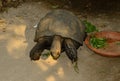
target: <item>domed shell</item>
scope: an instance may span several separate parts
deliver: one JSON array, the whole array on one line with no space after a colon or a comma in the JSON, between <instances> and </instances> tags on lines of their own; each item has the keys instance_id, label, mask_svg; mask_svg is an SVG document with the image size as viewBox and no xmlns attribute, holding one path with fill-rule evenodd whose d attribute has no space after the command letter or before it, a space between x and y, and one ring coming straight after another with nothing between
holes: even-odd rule
<instances>
[{"instance_id":1,"label":"domed shell","mask_svg":"<svg viewBox=\"0 0 120 81\"><path fill-rule=\"evenodd\" d=\"M56 10L52 11L46 14L45 17L43 17L40 21L36 30L35 37L34 41L37 42L38 42L39 38L46 36L50 36L59 35L65 38L70 38L80 43L81 44L82 44L85 36L85 27L76 16L72 13L68 11L64 10Z\"/></svg>"}]
</instances>

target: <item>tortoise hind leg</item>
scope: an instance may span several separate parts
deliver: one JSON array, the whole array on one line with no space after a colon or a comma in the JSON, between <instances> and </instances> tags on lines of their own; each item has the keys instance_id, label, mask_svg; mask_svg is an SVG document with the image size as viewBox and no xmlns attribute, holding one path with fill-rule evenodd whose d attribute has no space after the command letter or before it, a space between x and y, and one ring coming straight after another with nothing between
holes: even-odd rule
<instances>
[{"instance_id":1,"label":"tortoise hind leg","mask_svg":"<svg viewBox=\"0 0 120 81\"><path fill-rule=\"evenodd\" d=\"M30 52L30 59L33 60L39 60L40 57L42 52L43 52L43 50L49 45L47 44L51 42L47 42L50 41L50 37L42 37L44 38L40 38L38 43L34 46Z\"/></svg>"},{"instance_id":2,"label":"tortoise hind leg","mask_svg":"<svg viewBox=\"0 0 120 81\"><path fill-rule=\"evenodd\" d=\"M66 54L68 57L72 62L72 63L77 62L78 59L77 54L77 50L74 44L74 41L71 39L65 39L64 41L64 45Z\"/></svg>"}]
</instances>

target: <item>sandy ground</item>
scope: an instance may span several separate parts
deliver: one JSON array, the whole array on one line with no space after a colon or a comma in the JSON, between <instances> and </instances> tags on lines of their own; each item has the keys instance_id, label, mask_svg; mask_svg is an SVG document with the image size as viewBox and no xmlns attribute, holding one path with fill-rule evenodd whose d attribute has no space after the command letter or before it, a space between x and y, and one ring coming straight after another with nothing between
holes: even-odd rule
<instances>
[{"instance_id":1,"label":"sandy ground","mask_svg":"<svg viewBox=\"0 0 120 81\"><path fill-rule=\"evenodd\" d=\"M120 81L120 58L111 58L103 57L90 51L85 45L78 49L78 53L79 61L78 60L79 73L75 72L72 65L70 61L65 54L66 53L62 53L60 58L57 61L53 60L50 56L48 59L44 60L40 59L39 61L34 62L29 59L29 52L34 45L35 43L33 42L35 29L33 27L47 12L51 10L51 9L45 7L42 2L38 2L34 3L25 3L20 6L17 8L11 8L6 12L0 14L0 81ZM84 13L79 14L78 16L83 19L87 18L87 20L91 22L97 26L101 30L109 30L120 31L120 13L118 12L119 13L105 14L98 14L93 16L88 14L86 18Z\"/></svg>"}]
</instances>

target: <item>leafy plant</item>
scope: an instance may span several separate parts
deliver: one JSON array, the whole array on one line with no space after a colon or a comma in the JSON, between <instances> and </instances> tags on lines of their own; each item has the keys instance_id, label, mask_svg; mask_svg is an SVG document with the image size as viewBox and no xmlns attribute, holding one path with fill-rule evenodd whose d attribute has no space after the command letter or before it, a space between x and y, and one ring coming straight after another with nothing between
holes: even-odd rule
<instances>
[{"instance_id":1,"label":"leafy plant","mask_svg":"<svg viewBox=\"0 0 120 81\"><path fill-rule=\"evenodd\" d=\"M86 28L85 32L89 33L97 31L98 33L98 28L97 30L96 26L85 20L84 22L83 20L83 22L86 27Z\"/></svg>"},{"instance_id":2,"label":"leafy plant","mask_svg":"<svg viewBox=\"0 0 120 81\"><path fill-rule=\"evenodd\" d=\"M103 48L106 44L106 40L107 39L103 38L91 37L90 40L91 47L92 46L95 48Z\"/></svg>"},{"instance_id":3,"label":"leafy plant","mask_svg":"<svg viewBox=\"0 0 120 81\"><path fill-rule=\"evenodd\" d=\"M120 45L120 41L115 43L118 45Z\"/></svg>"},{"instance_id":4,"label":"leafy plant","mask_svg":"<svg viewBox=\"0 0 120 81\"><path fill-rule=\"evenodd\" d=\"M95 48L103 48L106 44L106 39L104 38L99 38L95 37L92 33L91 35L92 35L89 42L90 42L91 46L93 46ZM84 24L86 28L85 32L90 33L94 32L98 32L98 28L97 30L96 26L85 20L86 21L83 21Z\"/></svg>"}]
</instances>

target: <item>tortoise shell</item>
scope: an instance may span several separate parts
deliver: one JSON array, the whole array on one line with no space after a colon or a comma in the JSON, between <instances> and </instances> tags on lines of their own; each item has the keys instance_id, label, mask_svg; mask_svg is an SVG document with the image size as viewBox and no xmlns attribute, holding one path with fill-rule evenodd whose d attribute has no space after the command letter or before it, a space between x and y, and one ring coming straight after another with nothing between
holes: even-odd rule
<instances>
[{"instance_id":1,"label":"tortoise shell","mask_svg":"<svg viewBox=\"0 0 120 81\"><path fill-rule=\"evenodd\" d=\"M85 27L81 21L80 21L78 17L76 17L73 13L66 10L54 10L50 12L45 15L40 21L38 25L36 30L35 37L34 41L37 42L39 41L39 38L46 36L51 36L58 35L64 38L71 38L71 39L76 41L80 43L81 44L82 44L85 36Z\"/></svg>"}]
</instances>

